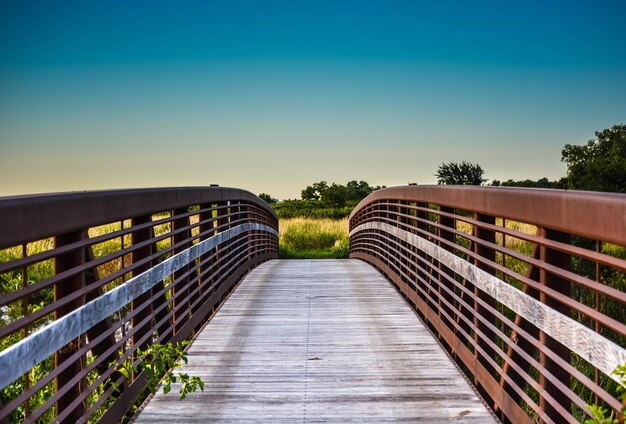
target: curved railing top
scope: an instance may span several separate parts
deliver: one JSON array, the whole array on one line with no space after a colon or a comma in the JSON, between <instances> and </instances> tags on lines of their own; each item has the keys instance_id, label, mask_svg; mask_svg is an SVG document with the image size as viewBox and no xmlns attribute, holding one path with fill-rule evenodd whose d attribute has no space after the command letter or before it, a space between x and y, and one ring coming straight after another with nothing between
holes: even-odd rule
<instances>
[{"instance_id":1,"label":"curved railing top","mask_svg":"<svg viewBox=\"0 0 626 424\"><path fill-rule=\"evenodd\" d=\"M584 237L620 244L626 240L626 194L547 189L428 185L392 187L376 191L361 201L350 214L350 220L364 207L371 203L386 199L392 199L404 201L421 201L461 209L465 209L492 216L501 216L564 232L573 232Z\"/></svg>"},{"instance_id":2,"label":"curved railing top","mask_svg":"<svg viewBox=\"0 0 626 424\"><path fill-rule=\"evenodd\" d=\"M277 216L271 207L252 193L242 189L211 186L209 187L185 187L111 190L58 193L0 197L0 248L10 247L26 240L34 240L71 232L79 229L136 216L146 215L158 210L174 209L194 204L222 202L233 200L244 200L262 207L277 220Z\"/></svg>"}]
</instances>

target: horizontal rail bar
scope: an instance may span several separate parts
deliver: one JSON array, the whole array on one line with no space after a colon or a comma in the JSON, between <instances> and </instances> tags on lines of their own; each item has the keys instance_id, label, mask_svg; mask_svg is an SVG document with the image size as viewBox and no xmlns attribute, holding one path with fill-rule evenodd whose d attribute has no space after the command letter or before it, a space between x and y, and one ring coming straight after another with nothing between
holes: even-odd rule
<instances>
[{"instance_id":1,"label":"horizontal rail bar","mask_svg":"<svg viewBox=\"0 0 626 424\"><path fill-rule=\"evenodd\" d=\"M614 393L614 369L626 361L626 322L623 280L626 275L626 198L624 194L532 189L453 186L410 186L378 190L360 202L350 215L350 257L365 260L380 270L428 324L455 361L464 369L485 401L504 422L577 422L593 414L587 405L597 404L619 415L622 405Z\"/></svg>"},{"instance_id":2,"label":"horizontal rail bar","mask_svg":"<svg viewBox=\"0 0 626 424\"><path fill-rule=\"evenodd\" d=\"M266 225L255 223L245 223L224 231L213 236L167 259L90 302L48 325L0 353L0 389L4 388L37 364L73 340L129 302L153 287L167 276L177 271L225 241L247 231L265 231L277 236L277 231L273 228Z\"/></svg>"},{"instance_id":3,"label":"horizontal rail bar","mask_svg":"<svg viewBox=\"0 0 626 424\"><path fill-rule=\"evenodd\" d=\"M620 379L611 373L617 366L626 362L626 350L601 335L533 298L521 291L450 252L425 239L407 231L382 222L367 222L356 227L350 233L351 237L362 231L369 230L378 230L386 232L405 241L424 252L474 284L489 295L526 319L559 342L566 346L620 384Z\"/></svg>"}]
</instances>

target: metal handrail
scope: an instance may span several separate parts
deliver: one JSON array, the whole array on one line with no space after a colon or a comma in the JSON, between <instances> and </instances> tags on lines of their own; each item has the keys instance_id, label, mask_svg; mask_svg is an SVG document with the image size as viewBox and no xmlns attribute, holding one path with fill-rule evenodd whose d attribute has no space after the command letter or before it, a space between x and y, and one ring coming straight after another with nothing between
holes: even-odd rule
<instances>
[{"instance_id":1,"label":"metal handrail","mask_svg":"<svg viewBox=\"0 0 626 424\"><path fill-rule=\"evenodd\" d=\"M504 422L578 422L591 413L586 404L601 404L619 412L621 405L614 393L616 378L611 371L626 361L626 283L626 196L619 194L532 189L512 189L458 186L408 186L378 190L362 201L350 215L350 257L364 260L375 266L395 285L466 373L487 403Z\"/></svg>"},{"instance_id":2,"label":"metal handrail","mask_svg":"<svg viewBox=\"0 0 626 424\"><path fill-rule=\"evenodd\" d=\"M278 217L265 202L245 190L216 187L186 188L119 190L0 198L0 282L5 283L0 301L3 311L0 339L5 349L0 354L0 385L13 396L0 407L0 421L10 418L30 422L53 419L60 422L74 422L100 419L104 422L118 422L140 399L147 383L143 373L125 378L115 367L127 358L136 358L137 349L144 350L153 343L179 342L192 336L210 317L217 306L248 271L265 260L276 258L278 249ZM6 290L7 282L16 283L11 290ZM47 272L35 275L38 268L46 268ZM42 300L34 309L31 303ZM38 245L46 245L41 249L32 249Z\"/></svg>"}]
</instances>

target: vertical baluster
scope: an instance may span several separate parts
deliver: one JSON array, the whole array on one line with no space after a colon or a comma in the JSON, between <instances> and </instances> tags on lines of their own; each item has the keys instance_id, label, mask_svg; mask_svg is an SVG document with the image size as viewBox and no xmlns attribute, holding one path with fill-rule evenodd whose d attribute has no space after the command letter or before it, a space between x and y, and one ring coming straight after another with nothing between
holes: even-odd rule
<instances>
[{"instance_id":1,"label":"vertical baluster","mask_svg":"<svg viewBox=\"0 0 626 424\"><path fill-rule=\"evenodd\" d=\"M110 331L113 325L111 317L108 317L87 330L87 339L90 341L95 339L102 334L109 333L105 340L96 345L91 347L91 352L95 357L99 357L105 354L108 349L116 343L115 334ZM96 267L90 267L85 273L85 286L88 287L95 284L100 280L99 273ZM96 368L100 375L107 371L111 362L118 359L118 352L109 354ZM89 302L104 294L102 287L99 287L87 292L85 302ZM84 248L85 262L91 262L95 259L91 245ZM115 373L111 375L110 379L114 381L120 378L121 373ZM126 386L126 381L120 386L122 391Z\"/></svg>"},{"instance_id":2,"label":"vertical baluster","mask_svg":"<svg viewBox=\"0 0 626 424\"><path fill-rule=\"evenodd\" d=\"M141 338L151 331L151 325L150 323L138 328L138 324L152 314L152 306L147 306L132 318L132 329L133 333L132 342L134 347L145 350L152 340L147 340L141 343L139 342ZM131 234L131 242L133 246L142 243L147 242L153 238L153 230L150 226L145 228L133 231ZM133 264L150 257L153 253L153 244L151 243L131 252L131 261ZM147 302L151 301L151 292L148 291L133 300L131 306L133 312ZM131 221L132 227L152 223L151 215L135 217ZM150 269L153 265L153 261L149 261L132 271L134 277Z\"/></svg>"},{"instance_id":3,"label":"vertical baluster","mask_svg":"<svg viewBox=\"0 0 626 424\"><path fill-rule=\"evenodd\" d=\"M542 246L539 251L542 262L553 265L565 270L571 270L571 255ZM543 269L540 272L540 283L566 296L571 298L571 282L561 277L556 276ZM542 374L540 379L540 383L544 390L552 396L556 402L563 406L566 410L570 411L570 403L568 399L551 381ZM546 355L541 352L539 361L556 379L569 385L570 375ZM541 330L540 335L541 343L567 362L570 362L570 350L556 341ZM570 316L570 308L541 292L540 297L541 302L568 317ZM571 236L565 233L545 228L542 232L542 236L547 239L569 244L571 240ZM540 407L557 423L560 418L560 414L553 407L550 401L540 396Z\"/></svg>"},{"instance_id":4,"label":"vertical baluster","mask_svg":"<svg viewBox=\"0 0 626 424\"><path fill-rule=\"evenodd\" d=\"M454 319L454 312L442 302L441 299L445 299L450 305L454 304L453 296L447 293L443 288L444 286L453 292L455 287L441 275L445 274L453 278L455 273L440 263L439 268L440 277L439 280L439 313L442 320L452 330L456 333L456 330L452 323L447 320L441 311L445 310L449 316ZM455 219L450 217L443 216L438 214L438 220L440 225L451 229L455 229ZM439 228L438 235L440 238L455 244L455 234L444 228ZM455 210L452 208L444 206L440 206L439 211L450 214L454 214ZM440 240L439 245L443 249L454 253L454 248L445 244Z\"/></svg>"},{"instance_id":5,"label":"vertical baluster","mask_svg":"<svg viewBox=\"0 0 626 424\"><path fill-rule=\"evenodd\" d=\"M59 274L85 264L84 248L80 248L55 257L55 274ZM84 288L85 282L84 273L79 273L55 284L54 289L54 296L55 302ZM62 388L73 378L83 370L85 358L81 356L78 360L75 360L55 378L56 391ZM55 368L63 363L79 350L84 341L83 335L70 343L55 353ZM81 382L73 385L56 403L56 412L57 416L66 411L73 400L80 396ZM55 247L60 247L85 240L86 236L82 231L78 231L55 237ZM54 314L54 319L57 320L73 311L84 304L84 295L71 302L57 309ZM77 422L84 412L84 404L81 404L68 414L62 422L73 423Z\"/></svg>"},{"instance_id":6,"label":"vertical baluster","mask_svg":"<svg viewBox=\"0 0 626 424\"><path fill-rule=\"evenodd\" d=\"M174 334L178 333L189 317L190 310L189 303L189 276L182 278L190 269L190 265L187 264L173 274L174 284L173 282L172 296L178 295L177 299L173 301L173 308L178 309L174 314ZM182 244L174 249L173 254L177 254L190 247L191 243L190 238L192 232L188 229L173 235L173 245ZM172 231L174 232L189 225L189 217L176 217L188 213L188 208L182 208L174 210L174 219L172 223ZM179 279L181 281L174 282Z\"/></svg>"},{"instance_id":7,"label":"vertical baluster","mask_svg":"<svg viewBox=\"0 0 626 424\"><path fill-rule=\"evenodd\" d=\"M222 202L218 205L221 207L218 211L218 232L226 231L229 227L230 213L229 202ZM223 243L217 246L218 254L218 263L215 265L219 268L224 264L227 259L230 248L225 246L226 243ZM219 275L217 278L219 279Z\"/></svg>"},{"instance_id":8,"label":"vertical baluster","mask_svg":"<svg viewBox=\"0 0 626 424\"><path fill-rule=\"evenodd\" d=\"M211 263L210 257L213 252L209 251L199 258L198 276L204 274L199 280L197 284L198 292L197 297L204 298L205 292L210 285ZM207 210L199 214L199 220L200 224L199 229L200 234L207 233L199 237L201 242L213 236L213 232L211 230L214 226L212 204L204 204L200 206L200 210ZM202 299L192 311L193 315L197 312L204 301ZM201 327L202 323L200 323L196 330L197 331Z\"/></svg>"},{"instance_id":9,"label":"vertical baluster","mask_svg":"<svg viewBox=\"0 0 626 424\"><path fill-rule=\"evenodd\" d=\"M477 331L485 335L487 339L495 343L496 339L495 333L485 324L478 319L478 315L486 318L489 323L495 326L496 321L495 316L475 300L474 305L475 316L474 317L474 325ZM480 363L495 377L495 371L486 358L496 359L495 351L486 342L475 333L475 343L485 351L485 356L479 353L476 348L475 355ZM495 263L496 257L496 251L492 248L478 242L474 244L474 252L479 256L487 260ZM495 231L483 228L474 224L474 236L489 243L495 244L496 240L496 235ZM495 309L496 305L496 301L493 297L474 286L474 296ZM495 269L491 266L483 263L476 258L474 261L475 266L489 274L495 275ZM495 217L476 213L475 218L477 221L488 224L495 225ZM488 398L487 392L480 387L481 396Z\"/></svg>"},{"instance_id":10,"label":"vertical baluster","mask_svg":"<svg viewBox=\"0 0 626 424\"><path fill-rule=\"evenodd\" d=\"M433 289L429 281L428 266L429 262L427 254L417 249L417 255L419 259L420 257L419 264L426 272L418 270L418 276L422 278L426 282L424 287L427 294L427 298L423 300L429 305L431 309L436 310L434 303L430 299L433 293ZM427 239L428 226L426 222L428 219L428 214L426 210L428 208L428 204L423 202L416 202L415 205L424 209L425 210L416 210L415 214L416 218L415 224L416 232L421 238ZM423 283L418 283L419 284L425 284Z\"/></svg>"}]
</instances>

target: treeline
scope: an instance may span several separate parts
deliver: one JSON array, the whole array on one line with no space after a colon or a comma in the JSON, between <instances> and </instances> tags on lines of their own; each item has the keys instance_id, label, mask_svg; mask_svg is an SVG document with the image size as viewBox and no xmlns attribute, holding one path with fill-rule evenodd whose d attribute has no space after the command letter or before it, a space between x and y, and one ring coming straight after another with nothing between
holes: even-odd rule
<instances>
[{"instance_id":1,"label":"treeline","mask_svg":"<svg viewBox=\"0 0 626 424\"><path fill-rule=\"evenodd\" d=\"M513 187L541 188L550 188L554 189L557 188L566 189L567 187L563 180L551 181L544 177L540 179L536 180L532 180L528 179L524 180L519 180L517 181L510 179L506 181L493 180L490 185L492 186Z\"/></svg>"},{"instance_id":2,"label":"treeline","mask_svg":"<svg viewBox=\"0 0 626 424\"><path fill-rule=\"evenodd\" d=\"M329 184L325 181L321 181L308 186L301 191L301 199L295 199L285 200L280 202L266 193L262 193L258 196L271 205L280 218L308 217L315 218L321 218L340 219L348 216L357 204L375 190L385 187L378 186L370 186L368 182L352 180L344 185L335 183Z\"/></svg>"},{"instance_id":3,"label":"treeline","mask_svg":"<svg viewBox=\"0 0 626 424\"><path fill-rule=\"evenodd\" d=\"M596 138L589 140L585 145L576 145L566 144L561 153L561 161L565 163L567 167L566 175L559 180L553 181L543 178L535 181L530 179L515 181L511 179L506 181L492 180L491 185L496 186L547 188L626 193L626 125L620 124L594 133ZM453 163L441 164L435 174L438 184L467 185L481 185L488 180L483 177L484 171L479 164L474 164L463 161L462 163Z\"/></svg>"},{"instance_id":4,"label":"treeline","mask_svg":"<svg viewBox=\"0 0 626 424\"><path fill-rule=\"evenodd\" d=\"M551 181L544 177L537 180L508 180L504 181L494 180L489 184L480 165L466 162L441 164L435 174L438 184L449 185L479 185L488 184L492 186L602 191L607 192L626 193L626 125L621 124L595 133L595 138L582 145L574 145L566 144L562 150L561 161L567 165L566 175L559 180ZM358 202L374 191L383 187L372 187L367 182L353 180L344 185L322 181L312 184L301 191L301 199L286 200L281 202L265 193L260 193L260 197L272 206L280 218L306 217L339 219L348 216Z\"/></svg>"}]
</instances>

